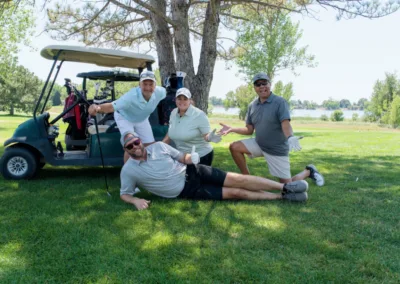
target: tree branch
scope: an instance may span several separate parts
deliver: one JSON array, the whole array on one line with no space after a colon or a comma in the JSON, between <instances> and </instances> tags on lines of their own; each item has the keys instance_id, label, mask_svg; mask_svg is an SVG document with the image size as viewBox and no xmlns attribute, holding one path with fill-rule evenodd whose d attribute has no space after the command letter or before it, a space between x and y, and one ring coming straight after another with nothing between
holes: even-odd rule
<instances>
[{"instance_id":1,"label":"tree branch","mask_svg":"<svg viewBox=\"0 0 400 284\"><path fill-rule=\"evenodd\" d=\"M164 21L173 26L177 26L178 24L178 22L174 21L167 16L159 10L150 5L143 1L139 0L131 0L134 2L139 5L140 5L145 8L151 12L164 20Z\"/></svg>"},{"instance_id":2,"label":"tree branch","mask_svg":"<svg viewBox=\"0 0 400 284\"><path fill-rule=\"evenodd\" d=\"M126 10L130 12L133 12L141 15L145 17L148 17L149 15L149 13L141 10L139 9L134 8L130 6L128 6L116 0L108 0L112 3L117 6Z\"/></svg>"}]
</instances>

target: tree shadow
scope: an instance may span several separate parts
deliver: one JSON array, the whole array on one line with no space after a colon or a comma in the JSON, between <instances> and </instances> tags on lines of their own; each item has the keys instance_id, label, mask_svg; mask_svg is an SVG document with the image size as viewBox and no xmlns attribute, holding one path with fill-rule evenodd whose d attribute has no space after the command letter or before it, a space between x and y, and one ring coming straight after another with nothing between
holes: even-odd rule
<instances>
[{"instance_id":1,"label":"tree shadow","mask_svg":"<svg viewBox=\"0 0 400 284\"><path fill-rule=\"evenodd\" d=\"M140 193L140 197L153 200L149 211L136 211L129 205L119 200L119 168L110 168L110 183L112 187L112 197L108 198L103 190L102 168L67 169L57 168L43 169L38 180L14 182L1 180L0 204L9 205L0 207L1 225L3 237L2 247L21 244L12 254L26 265L8 264L1 277L4 281L33 279L58 282L68 281L100 282L106 279L116 282L285 282L308 283L315 280L345 282L352 279L361 282L372 280L382 282L394 280L399 270L398 230L394 216L400 215L398 172L399 157L369 155L361 158L355 155L343 156L321 149L314 149L293 158L293 170L302 169L305 161L319 160L318 165L326 180L326 186L319 188L310 182L310 199L307 203L297 204L284 202L194 201L158 198L146 192ZM217 150L215 165L223 169L230 155L228 151ZM251 171L265 176L265 162L261 160L251 160ZM393 258L385 258L389 250Z\"/></svg>"}]
</instances>

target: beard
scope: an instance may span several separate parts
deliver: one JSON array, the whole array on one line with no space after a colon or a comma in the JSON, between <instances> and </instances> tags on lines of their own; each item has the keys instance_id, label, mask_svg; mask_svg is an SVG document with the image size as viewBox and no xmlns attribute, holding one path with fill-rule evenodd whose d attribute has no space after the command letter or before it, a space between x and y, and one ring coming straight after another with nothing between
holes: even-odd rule
<instances>
[{"instance_id":1,"label":"beard","mask_svg":"<svg viewBox=\"0 0 400 284\"><path fill-rule=\"evenodd\" d=\"M144 145L142 143L139 148L135 149L136 150L132 153L129 153L129 154L132 158L136 158L136 159L144 157L145 153L144 149Z\"/></svg>"}]
</instances>

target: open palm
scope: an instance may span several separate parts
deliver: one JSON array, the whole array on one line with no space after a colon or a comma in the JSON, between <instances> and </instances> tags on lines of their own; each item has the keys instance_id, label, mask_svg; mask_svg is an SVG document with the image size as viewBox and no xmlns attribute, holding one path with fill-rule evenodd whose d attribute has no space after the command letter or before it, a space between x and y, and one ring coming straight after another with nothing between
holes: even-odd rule
<instances>
[{"instance_id":1,"label":"open palm","mask_svg":"<svg viewBox=\"0 0 400 284\"><path fill-rule=\"evenodd\" d=\"M220 124L222 127L218 132L219 135L226 135L232 131L232 128L229 126L225 124L221 123Z\"/></svg>"}]
</instances>

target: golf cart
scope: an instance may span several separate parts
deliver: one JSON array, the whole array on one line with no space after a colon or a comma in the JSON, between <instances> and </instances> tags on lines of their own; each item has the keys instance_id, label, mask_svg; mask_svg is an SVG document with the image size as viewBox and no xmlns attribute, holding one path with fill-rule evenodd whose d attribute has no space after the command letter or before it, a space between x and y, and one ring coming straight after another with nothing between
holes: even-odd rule
<instances>
[{"instance_id":1,"label":"golf cart","mask_svg":"<svg viewBox=\"0 0 400 284\"><path fill-rule=\"evenodd\" d=\"M47 163L54 166L101 166L103 162L107 166L123 166L123 149L120 143L120 134L111 114L104 117L99 117L95 120L88 115L88 106L92 103L98 103L115 100L114 81L139 81L139 74L145 69L152 70L152 64L155 60L152 56L123 51L85 47L55 45L45 47L41 52L41 56L54 61L34 110L33 117L19 125L11 138L4 142L5 150L0 160L0 173L7 179L30 179ZM82 90L78 90L69 79L65 79L65 85L68 95L64 109L57 117L50 119L50 114L45 109L55 82L64 62L76 62L89 63L107 67L120 67L139 70L137 75L126 72L102 71L83 73L78 74L78 77L83 78ZM168 125L159 118L160 107L151 116L151 123L156 141L162 140L168 129ZM97 89L93 100L87 100L86 83L87 79L101 80L106 81L106 85L99 94ZM59 130L55 124L61 119L69 125L66 134L66 152L58 140ZM57 71L52 76L56 66Z\"/></svg>"}]
</instances>

